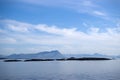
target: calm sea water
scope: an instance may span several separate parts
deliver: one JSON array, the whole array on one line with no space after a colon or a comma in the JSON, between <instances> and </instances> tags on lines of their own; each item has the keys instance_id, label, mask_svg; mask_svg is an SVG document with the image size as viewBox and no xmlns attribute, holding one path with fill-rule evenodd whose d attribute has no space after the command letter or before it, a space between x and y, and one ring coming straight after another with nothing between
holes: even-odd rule
<instances>
[{"instance_id":1,"label":"calm sea water","mask_svg":"<svg viewBox=\"0 0 120 80\"><path fill-rule=\"evenodd\" d=\"M0 62L0 80L120 80L120 60L109 60L107 61L57 61L35 62Z\"/></svg>"}]
</instances>

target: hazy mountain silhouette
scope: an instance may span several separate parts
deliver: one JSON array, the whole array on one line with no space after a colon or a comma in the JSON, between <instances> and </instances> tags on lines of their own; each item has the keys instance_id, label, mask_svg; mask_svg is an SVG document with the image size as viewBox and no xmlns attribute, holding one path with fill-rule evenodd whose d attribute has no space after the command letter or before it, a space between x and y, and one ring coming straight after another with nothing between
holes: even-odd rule
<instances>
[{"instance_id":1,"label":"hazy mountain silhouette","mask_svg":"<svg viewBox=\"0 0 120 80\"><path fill-rule=\"evenodd\" d=\"M60 59L65 57L57 50L52 50L54 51L47 51L35 53L29 54L14 54L7 56L7 58L20 59L40 59L38 58L43 59Z\"/></svg>"}]
</instances>

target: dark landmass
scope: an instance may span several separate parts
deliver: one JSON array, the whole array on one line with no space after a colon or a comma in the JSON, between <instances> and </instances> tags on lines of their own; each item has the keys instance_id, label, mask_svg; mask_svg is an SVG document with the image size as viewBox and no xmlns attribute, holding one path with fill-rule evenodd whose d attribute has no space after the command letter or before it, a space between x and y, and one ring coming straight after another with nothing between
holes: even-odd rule
<instances>
[{"instance_id":1,"label":"dark landmass","mask_svg":"<svg viewBox=\"0 0 120 80\"><path fill-rule=\"evenodd\" d=\"M113 60L109 58L104 58L90 57L85 57L81 58L69 57L71 58L67 58L57 59L28 59L24 60L24 62L37 61L82 61L95 60L93 61L97 60L95 61L100 60ZM9 59L3 61L6 62L19 62L23 60L11 59L7 60Z\"/></svg>"},{"instance_id":2,"label":"dark landmass","mask_svg":"<svg viewBox=\"0 0 120 80\"><path fill-rule=\"evenodd\" d=\"M66 61L66 59L64 58L62 59L56 59L56 61Z\"/></svg>"},{"instance_id":3,"label":"dark landmass","mask_svg":"<svg viewBox=\"0 0 120 80\"><path fill-rule=\"evenodd\" d=\"M64 61L77 60L82 61L83 60L87 60L85 61L90 60L112 60L109 58L102 58L90 57L85 57L81 58L69 57L71 58L67 58L57 59L30 59L24 60L25 62L30 61Z\"/></svg>"},{"instance_id":4,"label":"dark landmass","mask_svg":"<svg viewBox=\"0 0 120 80\"><path fill-rule=\"evenodd\" d=\"M54 61L54 59L26 59L28 60L24 60L24 62L33 61Z\"/></svg>"},{"instance_id":5,"label":"dark landmass","mask_svg":"<svg viewBox=\"0 0 120 80\"><path fill-rule=\"evenodd\" d=\"M0 58L0 60L3 60L8 58Z\"/></svg>"},{"instance_id":6,"label":"dark landmass","mask_svg":"<svg viewBox=\"0 0 120 80\"><path fill-rule=\"evenodd\" d=\"M11 59L10 59L8 60L4 60L4 62L19 62L23 60Z\"/></svg>"},{"instance_id":7,"label":"dark landmass","mask_svg":"<svg viewBox=\"0 0 120 80\"><path fill-rule=\"evenodd\" d=\"M103 58L91 57L87 57L79 58L71 57L66 59L67 60L112 60L109 58Z\"/></svg>"}]
</instances>

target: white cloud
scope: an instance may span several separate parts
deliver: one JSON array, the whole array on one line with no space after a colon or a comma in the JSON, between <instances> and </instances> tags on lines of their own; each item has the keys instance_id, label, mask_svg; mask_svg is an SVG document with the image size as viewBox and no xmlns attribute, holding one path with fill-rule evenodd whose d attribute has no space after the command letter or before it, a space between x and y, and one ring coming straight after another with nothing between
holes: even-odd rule
<instances>
[{"instance_id":1,"label":"white cloud","mask_svg":"<svg viewBox=\"0 0 120 80\"><path fill-rule=\"evenodd\" d=\"M40 51L53 49L57 49L63 52L64 53L97 53L95 52L106 54L119 54L120 50L120 33L119 29L120 29L118 26L113 28L108 28L104 29L107 31L103 32L99 31L102 29L95 27L88 28L87 33L80 31L77 30L77 28L60 28L57 26L49 26L46 24L40 24L36 25L25 23L20 22L16 21L13 24L12 20L7 21L3 21L1 22L5 24L3 27L7 27L4 30L4 31L8 32L6 34L8 35L4 36L3 37L0 42L1 42L0 44L5 44L9 45L9 43L13 43L12 44L17 47L15 48L17 49L14 53L18 51L20 51L19 49L19 45L23 45L23 46L21 49L21 52L23 48L23 51L24 52L28 52L30 51L27 51L32 48L32 51L38 51L39 48L40 50ZM7 29L9 24L10 26L11 24L14 25L19 25L14 27L15 32L8 31L11 29ZM23 28L24 34L24 35L18 31L21 31ZM24 46L26 46L26 48L24 49ZM24 29L23 27L25 27L25 31ZM3 30L3 29L1 27L1 30ZM25 24L24 26L22 25ZM33 46L28 46L31 45ZM25 49L27 49L26 51Z\"/></svg>"},{"instance_id":2,"label":"white cloud","mask_svg":"<svg viewBox=\"0 0 120 80\"><path fill-rule=\"evenodd\" d=\"M23 32L28 32L28 28L23 26L19 27L17 27L14 25L8 25L9 29L13 30L11 31Z\"/></svg>"},{"instance_id":3,"label":"white cloud","mask_svg":"<svg viewBox=\"0 0 120 80\"><path fill-rule=\"evenodd\" d=\"M42 31L53 34L61 35L65 36L68 35L66 36L71 36L75 34L76 32L76 28L68 29L64 28L62 29L55 27L57 26L52 26L50 27L44 24L40 25L42 24L38 25L35 27L35 28L41 31Z\"/></svg>"},{"instance_id":4,"label":"white cloud","mask_svg":"<svg viewBox=\"0 0 120 80\"><path fill-rule=\"evenodd\" d=\"M3 26L12 31L19 32L29 32L29 28L33 25L22 22L18 22L14 20L9 20L5 19L7 20L0 20L0 24L1 23L5 25L7 26ZM6 25L6 23L7 23L7 24Z\"/></svg>"},{"instance_id":5,"label":"white cloud","mask_svg":"<svg viewBox=\"0 0 120 80\"><path fill-rule=\"evenodd\" d=\"M93 14L100 16L105 16L107 15L103 12L99 11L93 11Z\"/></svg>"}]
</instances>

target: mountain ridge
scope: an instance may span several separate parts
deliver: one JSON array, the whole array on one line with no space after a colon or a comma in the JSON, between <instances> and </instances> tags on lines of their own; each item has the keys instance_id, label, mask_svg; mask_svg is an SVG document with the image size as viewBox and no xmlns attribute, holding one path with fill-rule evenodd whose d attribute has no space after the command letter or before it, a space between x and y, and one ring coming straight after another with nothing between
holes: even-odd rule
<instances>
[{"instance_id":1,"label":"mountain ridge","mask_svg":"<svg viewBox=\"0 0 120 80\"><path fill-rule=\"evenodd\" d=\"M40 59L38 58L45 59L60 59L65 57L57 50L53 50L51 51L45 51L36 53L26 54L14 54L7 56L7 58L20 59Z\"/></svg>"},{"instance_id":2,"label":"mountain ridge","mask_svg":"<svg viewBox=\"0 0 120 80\"><path fill-rule=\"evenodd\" d=\"M116 55L108 55L96 53L92 54L63 54L61 53L57 50L54 50L50 51L46 51L34 53L24 54L26 53L16 54L12 54L7 56L3 55L5 56L1 55L0 54L0 59L8 58L9 59L60 59L74 57L76 58L89 57L104 58L105 58L120 59L120 55L114 56Z\"/></svg>"}]
</instances>

